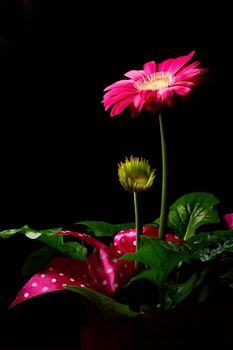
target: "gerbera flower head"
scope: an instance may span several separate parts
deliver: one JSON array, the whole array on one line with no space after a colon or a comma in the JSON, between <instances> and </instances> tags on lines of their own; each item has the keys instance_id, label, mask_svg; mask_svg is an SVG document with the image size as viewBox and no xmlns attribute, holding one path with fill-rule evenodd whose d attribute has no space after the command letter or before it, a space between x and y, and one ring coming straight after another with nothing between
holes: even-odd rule
<instances>
[{"instance_id":1,"label":"gerbera flower head","mask_svg":"<svg viewBox=\"0 0 233 350\"><path fill-rule=\"evenodd\" d=\"M176 58L168 59L158 64L154 60L144 64L143 70L132 70L124 74L128 79L118 81L109 86L104 89L105 93L102 102L106 110L111 109L110 115L112 116L119 115L126 107L130 107L130 113L132 117L136 117L140 112L142 108L154 114L158 113L165 105L171 107L174 99L175 95L180 95L184 96L189 94L194 86L196 85L201 74L207 70L199 67L199 61L190 62L195 52L193 51L187 55Z\"/></svg>"},{"instance_id":2,"label":"gerbera flower head","mask_svg":"<svg viewBox=\"0 0 233 350\"><path fill-rule=\"evenodd\" d=\"M155 178L155 170L152 170L151 167L145 159L131 156L129 160L126 156L124 163L122 162L118 164L118 172L119 180L122 186L127 190L131 192L143 192L151 187Z\"/></svg>"}]
</instances>

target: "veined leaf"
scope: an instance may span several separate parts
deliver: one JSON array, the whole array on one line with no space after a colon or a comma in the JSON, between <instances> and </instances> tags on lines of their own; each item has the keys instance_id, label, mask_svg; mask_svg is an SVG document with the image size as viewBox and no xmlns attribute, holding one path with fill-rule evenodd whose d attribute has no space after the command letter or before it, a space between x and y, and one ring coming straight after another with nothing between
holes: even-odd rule
<instances>
[{"instance_id":1,"label":"veined leaf","mask_svg":"<svg viewBox=\"0 0 233 350\"><path fill-rule=\"evenodd\" d=\"M123 256L118 260L133 260L141 262L148 266L148 269L144 270L133 277L131 281L134 281L138 279L145 278L160 286L164 286L165 283L170 272L182 261L189 261L192 256L189 251L182 251L182 247L179 243L173 242L168 243L161 240L142 236L141 239L142 245L136 253L128 253Z\"/></svg>"},{"instance_id":2,"label":"veined leaf","mask_svg":"<svg viewBox=\"0 0 233 350\"><path fill-rule=\"evenodd\" d=\"M191 253L198 259L202 261L208 261L213 260L216 256L221 254L224 252L233 253L233 230L216 230L211 232L201 232L197 235L192 237L186 242L186 246L189 248Z\"/></svg>"},{"instance_id":3,"label":"veined leaf","mask_svg":"<svg viewBox=\"0 0 233 350\"><path fill-rule=\"evenodd\" d=\"M176 235L186 240L195 235L197 228L203 225L208 224L216 223L220 222L217 210L213 207L220 202L214 195L210 193L200 192L194 192L183 196L176 201L170 208L168 216L168 226L172 228L175 231Z\"/></svg>"}]
</instances>

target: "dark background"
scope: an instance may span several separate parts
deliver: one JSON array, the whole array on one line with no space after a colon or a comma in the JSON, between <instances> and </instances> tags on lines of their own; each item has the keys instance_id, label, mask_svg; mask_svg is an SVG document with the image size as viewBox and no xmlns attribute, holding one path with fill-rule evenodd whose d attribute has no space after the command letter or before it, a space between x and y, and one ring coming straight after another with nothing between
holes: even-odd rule
<instances>
[{"instance_id":1,"label":"dark background","mask_svg":"<svg viewBox=\"0 0 233 350\"><path fill-rule=\"evenodd\" d=\"M85 4L69 1L30 0L20 1L5 0L0 2L0 210L0 226L2 230L27 224L34 228L71 227L75 222L83 220L102 220L114 223L128 222L134 219L132 197L120 187L117 176L117 164L127 156L133 155L145 157L157 171L155 186L144 197L144 220L151 223L159 214L161 178L160 141L158 121L144 112L133 121L126 111L112 119L102 106L103 89L108 85L122 78L124 73L132 69L140 69L144 63L153 60L160 62L169 57L177 57L196 50L195 59L200 60L201 66L209 69L205 81L186 103L177 102L172 110L166 112L166 130L168 141L169 171L169 204L186 192L203 191L214 193L220 200L219 210L222 214L233 211L232 192L232 58L229 52L230 40L226 8L201 7L196 4L191 9L181 5L159 7L155 2L148 2L146 7L126 7L122 3L103 5ZM69 330L65 320L70 317L69 309L73 296L44 296L8 312L7 308L22 284L20 267L30 253L34 250L37 243L18 237L0 241L0 290L1 312L0 319L4 330L0 344L3 348L35 346L33 337L39 329L43 329L49 337L57 327L65 333ZM44 343L42 338L36 340L38 347L54 346L69 347L76 344L72 334L69 339L56 341L51 337L49 343ZM77 304L77 324L82 320L81 306ZM60 315L62 322L57 321Z\"/></svg>"}]
</instances>

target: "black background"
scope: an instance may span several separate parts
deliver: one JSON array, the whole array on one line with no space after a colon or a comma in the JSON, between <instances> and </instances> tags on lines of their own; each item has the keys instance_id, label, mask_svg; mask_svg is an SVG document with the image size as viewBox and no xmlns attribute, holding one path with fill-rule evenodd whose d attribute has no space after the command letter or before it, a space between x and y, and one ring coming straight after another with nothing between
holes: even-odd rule
<instances>
[{"instance_id":1,"label":"black background","mask_svg":"<svg viewBox=\"0 0 233 350\"><path fill-rule=\"evenodd\" d=\"M166 127L169 162L169 204L186 192L203 191L214 193L220 200L219 210L222 214L233 211L232 188L232 57L229 52L230 42L230 23L227 19L228 9L224 7L219 8L182 5L168 5L163 7L154 2L127 8L119 2L114 4L79 4L75 1L9 1L1 1L0 12L0 180L0 226L2 230L27 224L34 228L71 227L75 222L83 220L102 220L114 223L128 222L134 219L132 197L119 186L117 175L117 164L131 154L146 158L157 171L155 186L144 197L144 217L146 222L152 222L159 214L161 178L160 141L158 121L143 111L138 119L132 120L126 111L112 119L102 106L103 89L108 85L122 78L124 73L132 69L140 69L144 63L153 60L160 62L169 57L177 57L196 50L195 58L201 62L201 66L209 69L205 81L187 102L175 104L172 110L166 112ZM46 296L37 301L32 301L8 313L7 308L22 284L20 268L24 260L35 248L36 243L16 237L0 241L1 295L2 323L9 332L4 332L2 347L33 347L27 329L33 334L37 333L30 324L30 318L37 329L42 320L55 331L54 324L60 314L63 321L70 316L66 303L70 304L70 295L61 302L61 296ZM65 340L55 343L50 339L50 346L72 346L73 337L65 345ZM38 346L47 346L42 340L37 340ZM47 316L49 312L53 313L49 322ZM81 314L78 306L76 314ZM11 338L12 332L18 336ZM57 303L61 309L57 311Z\"/></svg>"}]
</instances>

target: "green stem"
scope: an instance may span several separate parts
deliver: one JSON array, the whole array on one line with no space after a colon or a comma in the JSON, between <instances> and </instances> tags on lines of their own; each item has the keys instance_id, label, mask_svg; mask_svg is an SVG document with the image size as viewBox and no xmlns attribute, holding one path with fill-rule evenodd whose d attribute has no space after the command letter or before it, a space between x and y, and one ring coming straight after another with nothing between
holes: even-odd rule
<instances>
[{"instance_id":1,"label":"green stem","mask_svg":"<svg viewBox=\"0 0 233 350\"><path fill-rule=\"evenodd\" d=\"M167 218L167 166L167 151L165 138L163 121L162 114L160 114L159 117L160 130L161 140L162 163L162 184L161 205L160 219L159 232L159 238L163 240L165 240L165 233Z\"/></svg>"},{"instance_id":2,"label":"green stem","mask_svg":"<svg viewBox=\"0 0 233 350\"><path fill-rule=\"evenodd\" d=\"M133 192L134 196L134 203L135 217L136 235L136 252L137 252L140 246L140 237L143 233L143 228L142 211L141 200L141 196L139 192ZM139 265L137 261L135 263L136 273L139 269Z\"/></svg>"}]
</instances>

